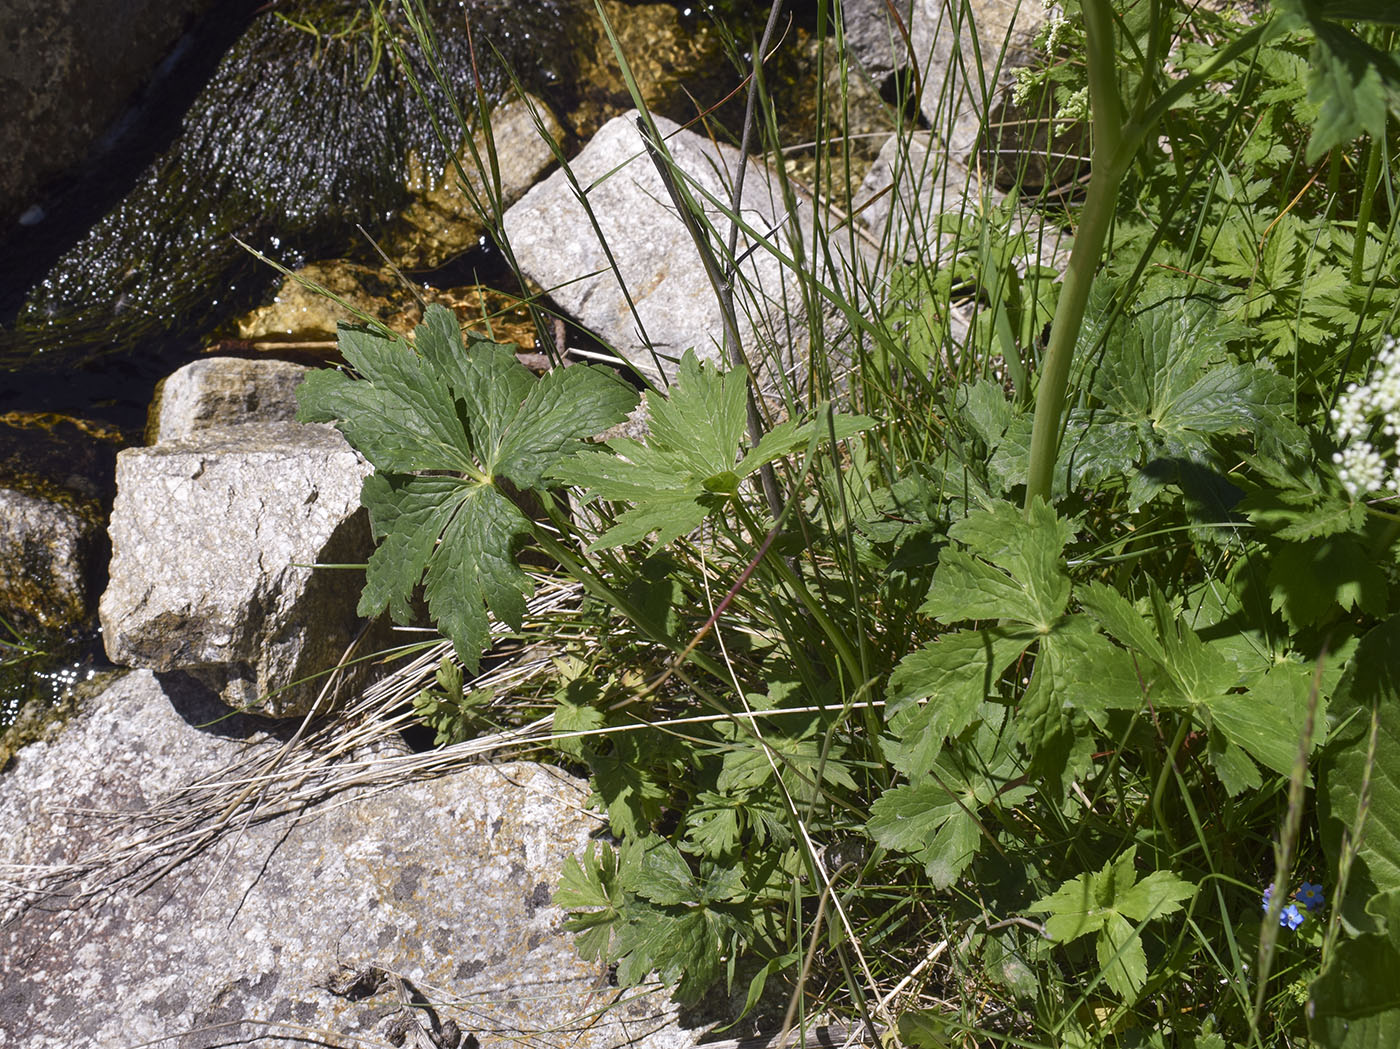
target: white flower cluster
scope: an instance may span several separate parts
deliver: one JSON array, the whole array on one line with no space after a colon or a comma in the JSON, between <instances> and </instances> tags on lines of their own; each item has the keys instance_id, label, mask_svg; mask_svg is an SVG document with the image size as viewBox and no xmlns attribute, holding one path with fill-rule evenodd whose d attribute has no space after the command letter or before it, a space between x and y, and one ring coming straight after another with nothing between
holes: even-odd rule
<instances>
[{"instance_id":1,"label":"white flower cluster","mask_svg":"<svg viewBox=\"0 0 1400 1049\"><path fill-rule=\"evenodd\" d=\"M1047 58L1052 65L1057 58L1062 42L1062 34L1066 24L1065 13L1057 0L1042 0L1042 6L1047 12L1046 18L1037 33L1036 43L1043 49ZM1032 98L1032 92L1040 88L1046 81L1046 68L1023 64L1013 71L1013 83L1012 104L1018 107L1024 106Z\"/></svg>"},{"instance_id":2,"label":"white flower cluster","mask_svg":"<svg viewBox=\"0 0 1400 1049\"><path fill-rule=\"evenodd\" d=\"M1342 449L1333 455L1340 479L1353 499L1377 492L1400 493L1400 459L1393 465L1388 461L1400 441L1400 343L1393 337L1388 337L1378 357L1371 381L1363 385L1349 384L1331 415L1336 428L1336 438ZM1377 448L1371 441L1379 422L1381 447Z\"/></svg>"}]
</instances>

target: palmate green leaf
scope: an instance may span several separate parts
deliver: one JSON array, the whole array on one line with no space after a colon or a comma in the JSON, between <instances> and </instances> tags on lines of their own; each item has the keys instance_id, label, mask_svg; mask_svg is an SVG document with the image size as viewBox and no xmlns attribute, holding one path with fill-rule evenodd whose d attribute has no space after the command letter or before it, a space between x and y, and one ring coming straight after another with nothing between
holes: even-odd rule
<instances>
[{"instance_id":1,"label":"palmate green leaf","mask_svg":"<svg viewBox=\"0 0 1400 1049\"><path fill-rule=\"evenodd\" d=\"M1073 533L1069 524L1056 516L1053 509L1037 498L1027 514L1006 501L995 502L990 509L972 513L949 528L949 536L965 546L967 553L953 548L943 550L930 592L921 610L946 623L978 619L1007 619L1028 625L1040 633L1048 632L1067 606L1071 587L1062 552Z\"/></svg>"},{"instance_id":2,"label":"palmate green leaf","mask_svg":"<svg viewBox=\"0 0 1400 1049\"><path fill-rule=\"evenodd\" d=\"M652 836L635 849L636 861L628 865L620 877L625 887L633 896L622 908L623 921L615 930L614 956L618 962L618 980L622 986L632 986L644 980L654 969L665 983L675 985L678 1001L693 1002L713 983L739 932L734 918L714 906L745 895L742 869L703 861L697 877L682 854L668 842Z\"/></svg>"},{"instance_id":3,"label":"palmate green leaf","mask_svg":"<svg viewBox=\"0 0 1400 1049\"><path fill-rule=\"evenodd\" d=\"M578 760L584 760L591 751L588 741L589 737L578 733L591 733L603 727L605 720L605 713L589 703L579 703L568 692L556 695L552 724L553 738L551 744L553 748Z\"/></svg>"},{"instance_id":4,"label":"palmate green leaf","mask_svg":"<svg viewBox=\"0 0 1400 1049\"><path fill-rule=\"evenodd\" d=\"M1312 670L1302 664L1284 663L1249 681L1249 691L1239 691L1245 680L1237 663L1228 656L1230 639L1206 643L1153 590L1153 618L1150 622L1120 595L1107 586L1095 583L1082 588L1077 595L1085 608L1110 635L1136 653L1134 668L1142 677L1142 695L1163 707L1184 707L1216 729L1232 744L1266 767L1282 775L1291 775L1306 721ZM1239 762L1239 757L1218 741L1213 744L1212 760L1232 794L1255 779ZM1316 716L1321 719L1325 705L1319 703Z\"/></svg>"},{"instance_id":5,"label":"palmate green leaf","mask_svg":"<svg viewBox=\"0 0 1400 1049\"><path fill-rule=\"evenodd\" d=\"M676 985L676 998L691 1003L716 980L722 959L742 943L742 931L733 916L713 906L746 895L741 869L702 862L699 876L694 875L683 856L664 840L651 836L630 840L619 849L593 842L582 857L567 857L554 902L568 912L565 929L577 934L577 946L584 957L617 963L617 980L622 987L636 986L656 972L664 982Z\"/></svg>"},{"instance_id":6,"label":"palmate green leaf","mask_svg":"<svg viewBox=\"0 0 1400 1049\"><path fill-rule=\"evenodd\" d=\"M1051 939L1065 944L1086 935L1097 933L1096 949L1106 984L1128 1001L1134 1000L1145 984L1146 970L1140 928L1145 922L1180 911L1182 902L1194 896L1195 888L1171 871L1159 870L1138 881L1135 869L1136 846L1131 846L1119 859L1110 861L1096 873L1082 874L1027 908L1034 913L1046 913L1045 934Z\"/></svg>"},{"instance_id":7,"label":"palmate green leaf","mask_svg":"<svg viewBox=\"0 0 1400 1049\"><path fill-rule=\"evenodd\" d=\"M634 733L620 733L611 736L611 749L604 752L592 747L587 748L586 757L591 773L591 782L597 799L607 811L611 831L620 837L631 838L646 835L659 818L669 794L652 767L652 757Z\"/></svg>"},{"instance_id":8,"label":"palmate green leaf","mask_svg":"<svg viewBox=\"0 0 1400 1049\"><path fill-rule=\"evenodd\" d=\"M1286 0L1280 5L1304 16L1316 34L1309 85L1309 99L1320 107L1317 120L1307 146L1306 163L1313 164L1329 149L1350 142L1363 132L1375 138L1384 137L1387 112L1397 112L1397 101L1400 97L1400 70L1393 56L1377 49L1350 30L1322 15L1315 5L1302 0ZM1378 3L1369 9L1381 13L1388 5ZM1359 17L1371 18L1370 12Z\"/></svg>"},{"instance_id":9,"label":"palmate green leaf","mask_svg":"<svg viewBox=\"0 0 1400 1049\"><path fill-rule=\"evenodd\" d=\"M840 440L873 425L870 419L838 415L832 423L822 416L803 422L791 420L777 426L741 457L747 438L745 378L737 372L725 373L687 351L675 382L664 397L654 393L648 398L649 434L646 444L625 437L608 443L607 448L569 459L554 467L552 478L587 490L588 496L631 505L617 516L615 524L592 544L593 551L636 543L654 535L653 546L660 547L693 530L736 489L742 477L813 442L820 444L834 431Z\"/></svg>"},{"instance_id":10,"label":"palmate green leaf","mask_svg":"<svg viewBox=\"0 0 1400 1049\"><path fill-rule=\"evenodd\" d=\"M1221 695L1211 700L1208 705L1212 722L1231 740L1266 767L1284 776L1291 775L1298 757L1313 678L1311 667L1296 663L1281 663L1253 682L1247 693L1234 692ZM1325 725L1325 705L1319 700L1314 722L1318 727Z\"/></svg>"},{"instance_id":11,"label":"palmate green leaf","mask_svg":"<svg viewBox=\"0 0 1400 1049\"><path fill-rule=\"evenodd\" d=\"M1347 612L1357 609L1373 615L1381 615L1388 606L1388 582L1386 573L1369 553L1362 539L1351 532L1285 544L1273 557L1267 580L1273 609L1280 612L1295 629L1322 621L1338 608Z\"/></svg>"},{"instance_id":12,"label":"palmate green leaf","mask_svg":"<svg viewBox=\"0 0 1400 1049\"><path fill-rule=\"evenodd\" d=\"M973 744L982 760L982 767L966 771L945 758L916 782L887 789L872 805L866 828L880 846L913 855L924 867L936 890L950 886L976 857L986 839L977 813L993 801L1006 808L1023 803L1034 791L1028 786L1007 786L1017 770L1008 734L997 725L984 722L978 729ZM1002 713L998 710L993 721L1000 723Z\"/></svg>"},{"instance_id":13,"label":"palmate green leaf","mask_svg":"<svg viewBox=\"0 0 1400 1049\"><path fill-rule=\"evenodd\" d=\"M621 854L607 844L592 842L582 856L566 856L559 886L553 898L555 904L569 912L564 928L576 936L576 947L582 957L608 960L612 957L609 948L626 899L620 876Z\"/></svg>"},{"instance_id":14,"label":"palmate green leaf","mask_svg":"<svg viewBox=\"0 0 1400 1049\"><path fill-rule=\"evenodd\" d=\"M923 865L935 890L946 888L956 880L976 856L981 838L981 831L975 818L976 806L969 811L944 787L932 782L923 782L916 785L901 785L886 791L871 806L867 831L881 847L912 854Z\"/></svg>"},{"instance_id":15,"label":"palmate green leaf","mask_svg":"<svg viewBox=\"0 0 1400 1049\"><path fill-rule=\"evenodd\" d=\"M731 853L741 841L741 819L748 808L746 796L704 791L688 809L685 830L687 851L715 858Z\"/></svg>"},{"instance_id":16,"label":"palmate green leaf","mask_svg":"<svg viewBox=\"0 0 1400 1049\"><path fill-rule=\"evenodd\" d=\"M674 996L681 1004L694 1004L721 974L723 961L727 954L727 940L734 935L734 922L728 916L707 908L656 907L639 902L628 908L626 920L616 931L617 975L619 986L630 987L644 982L654 970L665 984L674 986Z\"/></svg>"},{"instance_id":17,"label":"palmate green leaf","mask_svg":"<svg viewBox=\"0 0 1400 1049\"><path fill-rule=\"evenodd\" d=\"M488 611L518 629L532 585L515 560L515 545L531 524L496 484L503 478L520 490L538 487L547 471L583 446L582 440L622 420L636 403L636 393L608 370L586 366L554 370L538 380L516 361L512 350L474 337L465 349L455 315L441 306L428 307L411 348L399 339L344 327L339 336L341 351L360 379L332 371L313 372L298 390L299 420L333 423L376 468L361 491L379 545L370 560L358 611L372 616L388 608L395 621L410 622L412 595L421 582L433 618L452 643L461 662L474 673L489 638Z\"/></svg>"},{"instance_id":18,"label":"palmate green leaf","mask_svg":"<svg viewBox=\"0 0 1400 1049\"><path fill-rule=\"evenodd\" d=\"M945 738L959 734L976 719L983 700L995 693L998 679L1036 636L1028 630L1011 628L990 628L981 630L953 632L905 657L892 672L887 692L886 711L893 740L887 743L889 761L912 781L927 774L941 752Z\"/></svg>"},{"instance_id":19,"label":"palmate green leaf","mask_svg":"<svg viewBox=\"0 0 1400 1049\"><path fill-rule=\"evenodd\" d=\"M1196 300L1167 299L1124 319L1110 335L1089 389L1097 404L1072 410L1059 456L1069 483L1095 484L1108 477L1161 462L1213 463L1216 442L1224 436L1252 435L1257 442L1299 449L1305 442L1290 418L1293 386L1266 368L1234 362L1226 344L1243 330L1226 322L1213 304ZM1163 483L1138 474L1144 480L1131 490L1134 505L1151 495Z\"/></svg>"}]
</instances>

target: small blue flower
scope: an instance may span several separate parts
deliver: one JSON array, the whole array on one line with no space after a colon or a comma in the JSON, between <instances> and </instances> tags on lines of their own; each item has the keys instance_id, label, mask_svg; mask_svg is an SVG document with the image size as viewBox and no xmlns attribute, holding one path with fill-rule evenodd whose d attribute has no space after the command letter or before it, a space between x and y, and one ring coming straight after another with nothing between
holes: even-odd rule
<instances>
[{"instance_id":1,"label":"small blue flower","mask_svg":"<svg viewBox=\"0 0 1400 1049\"><path fill-rule=\"evenodd\" d=\"M1295 930L1302 925L1306 917L1306 910L1300 910L1296 903L1289 903L1282 911L1279 918L1280 926ZM1316 908L1323 905L1321 886L1305 883L1294 897L1308 910L1312 910L1314 905L1311 901L1316 900ZM1262 910L1267 914L1272 896L1272 885L1265 889L1262 899Z\"/></svg>"},{"instance_id":2,"label":"small blue flower","mask_svg":"<svg viewBox=\"0 0 1400 1049\"><path fill-rule=\"evenodd\" d=\"M1303 923L1305 916L1295 904L1290 904L1284 910L1280 916L1280 925L1286 927L1291 930L1295 930Z\"/></svg>"},{"instance_id":3,"label":"small blue flower","mask_svg":"<svg viewBox=\"0 0 1400 1049\"><path fill-rule=\"evenodd\" d=\"M1322 885L1303 882L1300 888L1294 895L1294 899L1301 904L1311 913L1315 913L1325 907L1325 898Z\"/></svg>"}]
</instances>

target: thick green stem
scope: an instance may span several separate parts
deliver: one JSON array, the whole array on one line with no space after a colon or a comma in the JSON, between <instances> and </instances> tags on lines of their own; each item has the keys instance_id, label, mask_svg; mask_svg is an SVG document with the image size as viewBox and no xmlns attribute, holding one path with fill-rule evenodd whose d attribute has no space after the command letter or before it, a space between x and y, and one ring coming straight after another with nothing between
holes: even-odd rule
<instances>
[{"instance_id":1,"label":"thick green stem","mask_svg":"<svg viewBox=\"0 0 1400 1049\"><path fill-rule=\"evenodd\" d=\"M1137 101L1141 112L1126 120L1118 87L1113 15L1107 0L1081 0L1085 24L1094 138L1091 181L1051 329L1050 341L1042 361L1036 401L1025 503L1028 508L1035 497L1050 501L1073 355L1091 288L1115 214L1119 187L1140 145L1167 111L1245 52L1256 47L1277 30L1273 19L1245 33L1184 79L1178 80L1148 105L1145 96Z\"/></svg>"},{"instance_id":2,"label":"thick green stem","mask_svg":"<svg viewBox=\"0 0 1400 1049\"><path fill-rule=\"evenodd\" d=\"M1349 281L1356 286L1363 282L1365 250L1380 173L1383 144L1373 138L1369 143L1367 164L1356 223Z\"/></svg>"},{"instance_id":3,"label":"thick green stem","mask_svg":"<svg viewBox=\"0 0 1400 1049\"><path fill-rule=\"evenodd\" d=\"M1053 322L1049 344L1042 364L1033 425L1025 505L1029 507L1035 496L1050 502L1069 374L1090 291L1108 233L1116 212L1116 200L1123 173L1096 168L1092 176L1085 206L1081 218Z\"/></svg>"},{"instance_id":4,"label":"thick green stem","mask_svg":"<svg viewBox=\"0 0 1400 1049\"><path fill-rule=\"evenodd\" d=\"M1118 192L1132 144L1124 142L1123 111L1117 83L1112 16L1106 0L1083 0L1082 9L1085 20L1094 139L1090 183L1052 325L1050 340L1042 362L1035 409L1025 503L1028 508L1037 496L1049 503L1070 369L1088 298L1116 210Z\"/></svg>"}]
</instances>

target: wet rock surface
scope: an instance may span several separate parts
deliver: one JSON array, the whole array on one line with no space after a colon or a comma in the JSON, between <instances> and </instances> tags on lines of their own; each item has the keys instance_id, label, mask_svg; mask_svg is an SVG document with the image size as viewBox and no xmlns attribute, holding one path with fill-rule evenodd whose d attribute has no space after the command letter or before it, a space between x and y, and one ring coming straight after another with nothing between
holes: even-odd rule
<instances>
[{"instance_id":1,"label":"wet rock surface","mask_svg":"<svg viewBox=\"0 0 1400 1049\"><path fill-rule=\"evenodd\" d=\"M464 191L456 165L450 164L429 176L418 162L408 179L412 200L400 214L382 246L404 269L433 270L477 247L486 230L476 206L491 208L490 198L497 190L488 188L469 147L463 146L456 160L467 177L468 189ZM474 138L476 154L484 165L490 165L492 148L499 177L499 205L504 208L514 204L554 162L554 154L534 122L539 119L546 134L558 144L564 137L563 129L544 101L530 96L505 101L490 114L490 149L486 134L478 131Z\"/></svg>"},{"instance_id":2,"label":"wet rock surface","mask_svg":"<svg viewBox=\"0 0 1400 1049\"><path fill-rule=\"evenodd\" d=\"M412 294L392 272L342 260L312 262L283 277L272 300L236 320L239 340L293 342L313 340L334 341L338 323L363 323L357 311L394 330L408 330L422 318Z\"/></svg>"},{"instance_id":3,"label":"wet rock surface","mask_svg":"<svg viewBox=\"0 0 1400 1049\"><path fill-rule=\"evenodd\" d=\"M238 242L291 265L365 247L360 225L377 235L408 201L406 159L414 154L438 169L447 158L429 115L450 113L448 94L427 71L399 5L384 5L384 12L407 41L407 61L427 98L425 103L375 31L361 0L293 0L259 12L187 111L174 143L141 174L131 192L79 240L29 292L11 330L0 332L0 367L14 367L45 354L51 367L146 351L150 343L187 337L256 302L271 282L269 269ZM423 7L447 82L465 89L479 72L489 98L502 97L510 82L492 55L493 45L532 83L567 78L571 61L570 28L586 9L578 0L429 0ZM472 20L475 58L464 27Z\"/></svg>"},{"instance_id":4,"label":"wet rock surface","mask_svg":"<svg viewBox=\"0 0 1400 1049\"><path fill-rule=\"evenodd\" d=\"M707 18L693 7L686 16L671 3L634 3L629 0L601 0L603 12L617 39L639 91L651 111L672 119L690 120L701 107L718 102L733 86L733 67L724 59L718 34L711 31ZM574 132L582 138L591 138L607 121L631 110L634 105L613 47L601 19L594 17L582 26L578 74L579 102L567 116Z\"/></svg>"},{"instance_id":5,"label":"wet rock surface","mask_svg":"<svg viewBox=\"0 0 1400 1049\"><path fill-rule=\"evenodd\" d=\"M83 420L42 413L0 415L0 566L0 615L20 629L61 630L79 625L92 610L106 548L103 534L113 489L112 474L116 455L125 438L115 429Z\"/></svg>"},{"instance_id":6,"label":"wet rock surface","mask_svg":"<svg viewBox=\"0 0 1400 1049\"><path fill-rule=\"evenodd\" d=\"M410 335L423 316L419 302L440 304L454 311L463 326L502 343L514 343L527 353L535 349L535 329L523 299L479 284L441 289L421 284L406 284L390 271L374 269L340 259L309 264L284 279L274 300L236 320L239 338L220 343L232 351L292 356L318 364L339 361L336 343L339 324L364 324L355 310L399 334ZM309 284L320 286L347 304L353 311L313 289Z\"/></svg>"},{"instance_id":7,"label":"wet rock surface","mask_svg":"<svg viewBox=\"0 0 1400 1049\"><path fill-rule=\"evenodd\" d=\"M80 622L87 612L89 596L88 584L98 532L92 522L62 504L0 487L0 561L5 567L0 583L0 608L8 621L31 622L44 629L63 628Z\"/></svg>"},{"instance_id":8,"label":"wet rock surface","mask_svg":"<svg viewBox=\"0 0 1400 1049\"><path fill-rule=\"evenodd\" d=\"M141 895L130 882L88 896L101 877L26 895L23 889L134 832L131 818L190 780L253 749L274 753L280 741L257 718L235 717L190 682L138 670L110 687L53 740L27 746L0 780L0 864L7 921L0 924L0 1041L27 1049L69 1049L76 1045L132 1046L159 1039L191 1049L233 1044L256 1046L387 1044L390 1026L407 1018L394 977L431 1009L415 1011L422 1028L455 1026L487 1045L536 1036L586 1049L678 1049L697 1041L659 996L644 995L599 1018L592 1013L617 998L601 966L580 960L549 897L566 856L583 848L600 821L585 812L586 785L554 768L526 763L474 767L453 775L366 792L346 791L302 812L241 824Z\"/></svg>"},{"instance_id":9,"label":"wet rock surface","mask_svg":"<svg viewBox=\"0 0 1400 1049\"><path fill-rule=\"evenodd\" d=\"M368 523L359 503L360 485L370 468L332 427L268 422L200 430L184 439L122 452L117 461L117 491L110 528L113 552L109 585L99 604L107 653L114 663L166 671L185 668L220 690L227 703L285 717L307 712L325 681L314 676L338 664L361 624L355 613L359 585L315 564L363 564L372 549Z\"/></svg>"}]
</instances>

